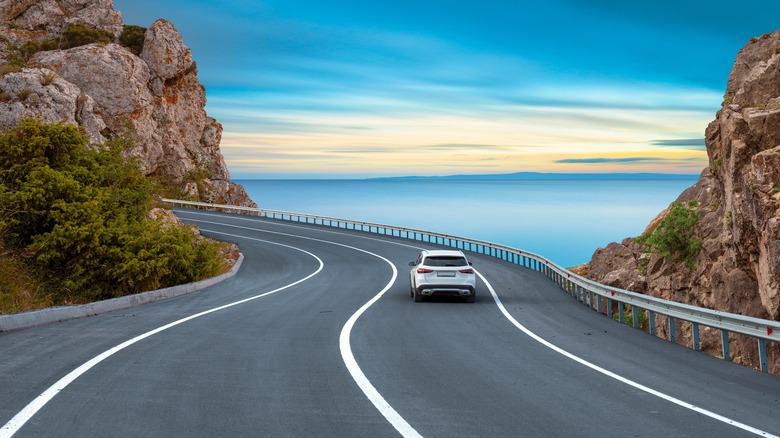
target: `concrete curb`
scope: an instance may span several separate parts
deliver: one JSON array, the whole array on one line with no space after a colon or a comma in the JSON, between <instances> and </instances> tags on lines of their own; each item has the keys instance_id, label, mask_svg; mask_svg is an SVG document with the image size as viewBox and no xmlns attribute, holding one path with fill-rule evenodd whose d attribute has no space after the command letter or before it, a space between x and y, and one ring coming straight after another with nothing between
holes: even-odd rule
<instances>
[{"instance_id":1,"label":"concrete curb","mask_svg":"<svg viewBox=\"0 0 780 438\"><path fill-rule=\"evenodd\" d=\"M244 258L243 254L239 253L239 258L233 266L227 273L201 281L117 298L80 305L55 307L8 315L0 315L0 332L24 329L35 326L96 315L112 311L135 307L145 304L192 293L203 289L234 276L238 271Z\"/></svg>"}]
</instances>

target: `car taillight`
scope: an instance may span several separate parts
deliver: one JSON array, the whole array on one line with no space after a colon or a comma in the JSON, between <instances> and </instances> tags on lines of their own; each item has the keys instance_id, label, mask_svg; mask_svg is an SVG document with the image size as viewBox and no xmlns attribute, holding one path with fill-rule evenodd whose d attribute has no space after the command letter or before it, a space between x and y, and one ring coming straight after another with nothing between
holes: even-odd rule
<instances>
[{"instance_id":1,"label":"car taillight","mask_svg":"<svg viewBox=\"0 0 780 438\"><path fill-rule=\"evenodd\" d=\"M469 268L468 269L464 269L458 271L461 273L468 274L474 274L475 271L473 269Z\"/></svg>"},{"instance_id":2,"label":"car taillight","mask_svg":"<svg viewBox=\"0 0 780 438\"><path fill-rule=\"evenodd\" d=\"M435 272L431 269L425 268L418 268L417 271L417 273L430 273Z\"/></svg>"}]
</instances>

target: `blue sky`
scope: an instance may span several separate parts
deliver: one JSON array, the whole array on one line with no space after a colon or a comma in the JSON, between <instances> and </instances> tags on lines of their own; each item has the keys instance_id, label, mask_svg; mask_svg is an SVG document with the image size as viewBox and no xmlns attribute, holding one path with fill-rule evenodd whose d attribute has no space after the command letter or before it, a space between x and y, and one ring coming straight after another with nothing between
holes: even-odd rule
<instances>
[{"instance_id":1,"label":"blue sky","mask_svg":"<svg viewBox=\"0 0 780 438\"><path fill-rule=\"evenodd\" d=\"M193 52L208 99L207 111L224 125L222 149L233 178L317 178L517 172L643 172L698 173L707 165L702 135L719 108L733 61L739 49L751 38L780 28L780 1L657 1L567 0L529 1L430 1L236 0L219 2L196 0L113 0L127 23L147 27L159 17L173 22Z\"/></svg>"}]
</instances>

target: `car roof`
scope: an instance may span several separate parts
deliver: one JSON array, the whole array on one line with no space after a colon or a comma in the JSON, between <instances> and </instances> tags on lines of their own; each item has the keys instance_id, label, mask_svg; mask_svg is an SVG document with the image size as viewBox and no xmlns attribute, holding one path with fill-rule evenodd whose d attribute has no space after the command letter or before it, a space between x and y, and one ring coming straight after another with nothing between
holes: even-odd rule
<instances>
[{"instance_id":1,"label":"car roof","mask_svg":"<svg viewBox=\"0 0 780 438\"><path fill-rule=\"evenodd\" d=\"M458 250L427 250L422 252L427 256L440 256L461 257L465 257L462 251Z\"/></svg>"}]
</instances>

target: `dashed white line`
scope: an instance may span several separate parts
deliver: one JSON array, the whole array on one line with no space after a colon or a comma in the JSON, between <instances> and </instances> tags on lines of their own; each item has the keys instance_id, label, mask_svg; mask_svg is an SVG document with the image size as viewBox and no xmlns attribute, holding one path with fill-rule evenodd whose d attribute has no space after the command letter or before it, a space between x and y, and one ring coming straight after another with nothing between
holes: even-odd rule
<instances>
[{"instance_id":1,"label":"dashed white line","mask_svg":"<svg viewBox=\"0 0 780 438\"><path fill-rule=\"evenodd\" d=\"M247 237L210 231L217 234L248 239L294 249L310 255L318 261L319 265L317 270L305 277L279 288L238 301L189 316L160 327L133 338L106 351L88 361L66 375L38 396L17 414L0 429L0 438L10 438L53 398L74 381L92 368L116 353L136 343L156 334L194 319L276 293L299 284L313 277L322 271L324 264L320 258L305 250L288 245Z\"/></svg>"}]
</instances>

